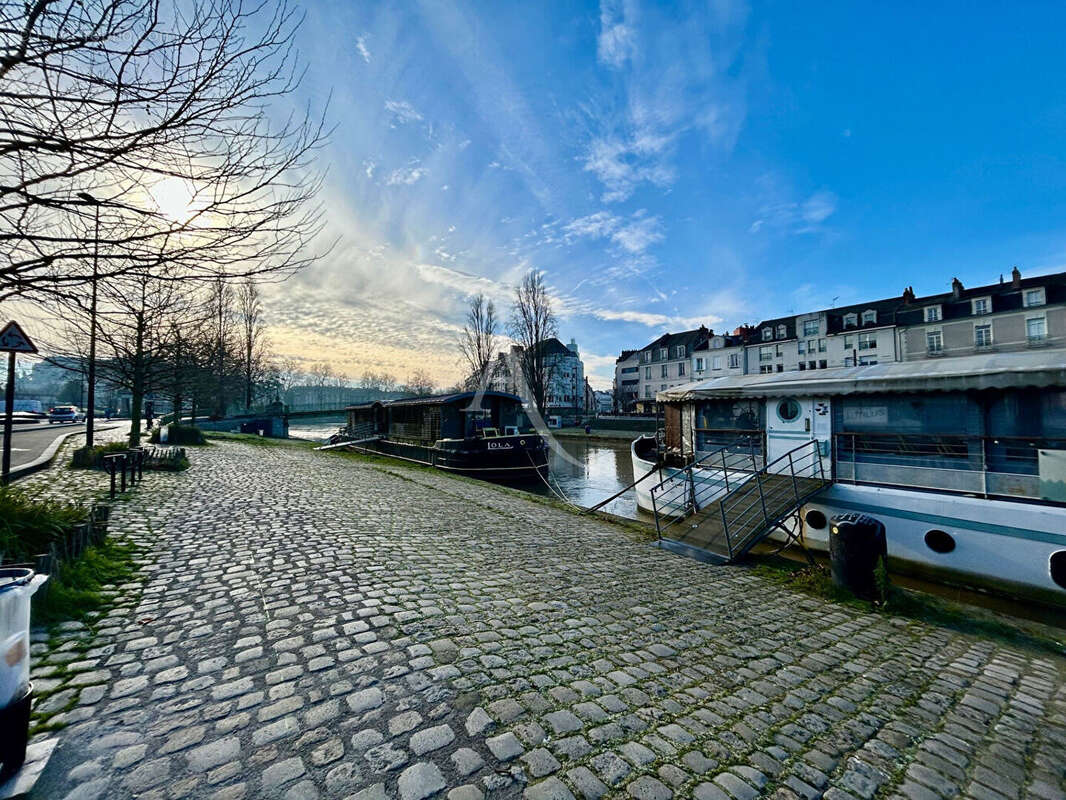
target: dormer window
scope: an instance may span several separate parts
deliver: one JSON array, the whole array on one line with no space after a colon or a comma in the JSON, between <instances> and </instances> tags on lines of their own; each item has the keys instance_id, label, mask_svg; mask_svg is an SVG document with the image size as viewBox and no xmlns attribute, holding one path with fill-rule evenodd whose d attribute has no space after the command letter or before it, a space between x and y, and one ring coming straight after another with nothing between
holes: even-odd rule
<instances>
[{"instance_id":1,"label":"dormer window","mask_svg":"<svg viewBox=\"0 0 1066 800\"><path fill-rule=\"evenodd\" d=\"M722 349L724 346L724 337L714 337L711 343L711 347L714 349Z\"/></svg>"},{"instance_id":2,"label":"dormer window","mask_svg":"<svg viewBox=\"0 0 1066 800\"><path fill-rule=\"evenodd\" d=\"M991 313L991 297L982 297L972 299L972 311L973 315L982 315Z\"/></svg>"},{"instance_id":3,"label":"dormer window","mask_svg":"<svg viewBox=\"0 0 1066 800\"><path fill-rule=\"evenodd\" d=\"M862 315L862 321L863 325L871 324L875 324L877 320L877 314L876 310L870 309L864 311Z\"/></svg>"},{"instance_id":4,"label":"dormer window","mask_svg":"<svg viewBox=\"0 0 1066 800\"><path fill-rule=\"evenodd\" d=\"M777 326L777 338L782 339L786 338L787 332L786 327L783 323Z\"/></svg>"},{"instance_id":5,"label":"dormer window","mask_svg":"<svg viewBox=\"0 0 1066 800\"><path fill-rule=\"evenodd\" d=\"M853 313L849 313L844 316L843 320L845 328L852 327L856 327L858 323L858 318L857 314Z\"/></svg>"},{"instance_id":6,"label":"dormer window","mask_svg":"<svg viewBox=\"0 0 1066 800\"><path fill-rule=\"evenodd\" d=\"M924 322L935 322L941 320L941 306L937 305L933 306L928 306L924 308Z\"/></svg>"},{"instance_id":7,"label":"dormer window","mask_svg":"<svg viewBox=\"0 0 1066 800\"><path fill-rule=\"evenodd\" d=\"M686 349L685 345L678 345L676 348L676 358L684 358L686 355Z\"/></svg>"},{"instance_id":8,"label":"dormer window","mask_svg":"<svg viewBox=\"0 0 1066 800\"><path fill-rule=\"evenodd\" d=\"M767 341L772 340L773 336L773 332L770 327L762 328L762 340Z\"/></svg>"},{"instance_id":9,"label":"dormer window","mask_svg":"<svg viewBox=\"0 0 1066 800\"><path fill-rule=\"evenodd\" d=\"M1045 290L1042 288L1038 288L1034 289L1029 289L1024 292L1024 307L1034 307L1044 305L1046 301L1045 296Z\"/></svg>"},{"instance_id":10,"label":"dormer window","mask_svg":"<svg viewBox=\"0 0 1066 800\"><path fill-rule=\"evenodd\" d=\"M659 349L659 360L667 360L669 357L669 350L666 346Z\"/></svg>"}]
</instances>

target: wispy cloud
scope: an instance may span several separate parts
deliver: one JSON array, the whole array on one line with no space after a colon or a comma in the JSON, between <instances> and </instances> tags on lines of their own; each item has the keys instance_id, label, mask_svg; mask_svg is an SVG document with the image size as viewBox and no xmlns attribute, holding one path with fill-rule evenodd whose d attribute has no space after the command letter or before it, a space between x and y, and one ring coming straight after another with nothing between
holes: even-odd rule
<instances>
[{"instance_id":1,"label":"wispy cloud","mask_svg":"<svg viewBox=\"0 0 1066 800\"><path fill-rule=\"evenodd\" d=\"M371 59L371 54L366 44L367 38L365 34L357 37L356 46L358 51L366 63L370 63Z\"/></svg>"},{"instance_id":2,"label":"wispy cloud","mask_svg":"<svg viewBox=\"0 0 1066 800\"><path fill-rule=\"evenodd\" d=\"M634 54L636 47L636 34L633 27L633 18L635 14L635 3L621 0L602 0L600 10L601 29L597 41L597 52L600 62L616 68L621 66Z\"/></svg>"},{"instance_id":3,"label":"wispy cloud","mask_svg":"<svg viewBox=\"0 0 1066 800\"><path fill-rule=\"evenodd\" d=\"M385 103L385 108L392 116L394 123L401 124L405 124L420 121L424 118L409 102L400 100L387 100Z\"/></svg>"},{"instance_id":4,"label":"wispy cloud","mask_svg":"<svg viewBox=\"0 0 1066 800\"><path fill-rule=\"evenodd\" d=\"M837 210L837 197L833 192L826 190L819 190L802 201L777 199L766 202L759 210L759 217L749 225L749 233L757 233L765 227L794 234L811 234L824 230L824 224ZM775 188L774 193L782 191Z\"/></svg>"},{"instance_id":5,"label":"wispy cloud","mask_svg":"<svg viewBox=\"0 0 1066 800\"><path fill-rule=\"evenodd\" d=\"M411 185L417 182L427 174L427 170L423 167L419 166L410 166L396 169L391 172L386 180L386 185L392 186L401 185Z\"/></svg>"},{"instance_id":6,"label":"wispy cloud","mask_svg":"<svg viewBox=\"0 0 1066 800\"><path fill-rule=\"evenodd\" d=\"M624 218L606 211L602 211L573 220L563 228L564 234L570 239L581 237L596 239L608 239L630 254L641 253L653 244L663 240L661 219L657 216L647 216L645 210L639 210L630 218Z\"/></svg>"}]
</instances>

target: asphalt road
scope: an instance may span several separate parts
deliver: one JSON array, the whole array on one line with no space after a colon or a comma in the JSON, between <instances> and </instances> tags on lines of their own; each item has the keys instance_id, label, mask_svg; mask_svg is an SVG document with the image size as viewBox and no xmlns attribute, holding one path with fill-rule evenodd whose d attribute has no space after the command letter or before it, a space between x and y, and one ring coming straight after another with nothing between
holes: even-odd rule
<instances>
[{"instance_id":1,"label":"asphalt road","mask_svg":"<svg viewBox=\"0 0 1066 800\"><path fill-rule=\"evenodd\" d=\"M13 425L11 466L15 467L33 461L59 436L72 430L83 432L85 428L84 423L56 423L50 425L46 423L31 425ZM3 430L0 424L0 442L3 442Z\"/></svg>"}]
</instances>

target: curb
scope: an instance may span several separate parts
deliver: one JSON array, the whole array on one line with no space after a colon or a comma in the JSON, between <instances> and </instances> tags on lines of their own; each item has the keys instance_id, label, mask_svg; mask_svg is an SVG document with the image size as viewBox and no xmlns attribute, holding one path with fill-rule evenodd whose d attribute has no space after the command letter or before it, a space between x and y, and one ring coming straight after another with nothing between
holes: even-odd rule
<instances>
[{"instance_id":1,"label":"curb","mask_svg":"<svg viewBox=\"0 0 1066 800\"><path fill-rule=\"evenodd\" d=\"M85 430L72 429L57 436L44 450L38 458L28 463L11 468L9 481L12 482L32 474L50 465L63 442L69 437L76 434L84 434ZM95 429L99 431L110 430L118 426L109 426Z\"/></svg>"}]
</instances>

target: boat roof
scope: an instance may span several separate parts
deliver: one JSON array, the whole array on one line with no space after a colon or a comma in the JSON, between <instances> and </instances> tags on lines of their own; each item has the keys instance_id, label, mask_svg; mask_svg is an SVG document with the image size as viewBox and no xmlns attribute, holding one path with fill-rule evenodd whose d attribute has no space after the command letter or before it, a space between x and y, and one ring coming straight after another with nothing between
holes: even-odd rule
<instances>
[{"instance_id":1,"label":"boat roof","mask_svg":"<svg viewBox=\"0 0 1066 800\"><path fill-rule=\"evenodd\" d=\"M498 398L511 400L519 404L523 402L521 398L513 394L491 390L487 390L479 393L474 391L417 397L405 398L384 402L376 402L358 405L348 406L345 410L360 410L369 409L378 406L385 406L389 407L419 405L443 405L457 403L472 399L478 395L487 398Z\"/></svg>"},{"instance_id":2,"label":"boat roof","mask_svg":"<svg viewBox=\"0 0 1066 800\"><path fill-rule=\"evenodd\" d=\"M766 374L724 376L677 386L657 394L657 401L666 402L713 398L768 397L787 395L826 396L868 393L955 391L1057 386L1066 388L1066 354L1060 349L988 354L901 362L889 362L873 365Z\"/></svg>"}]
</instances>

